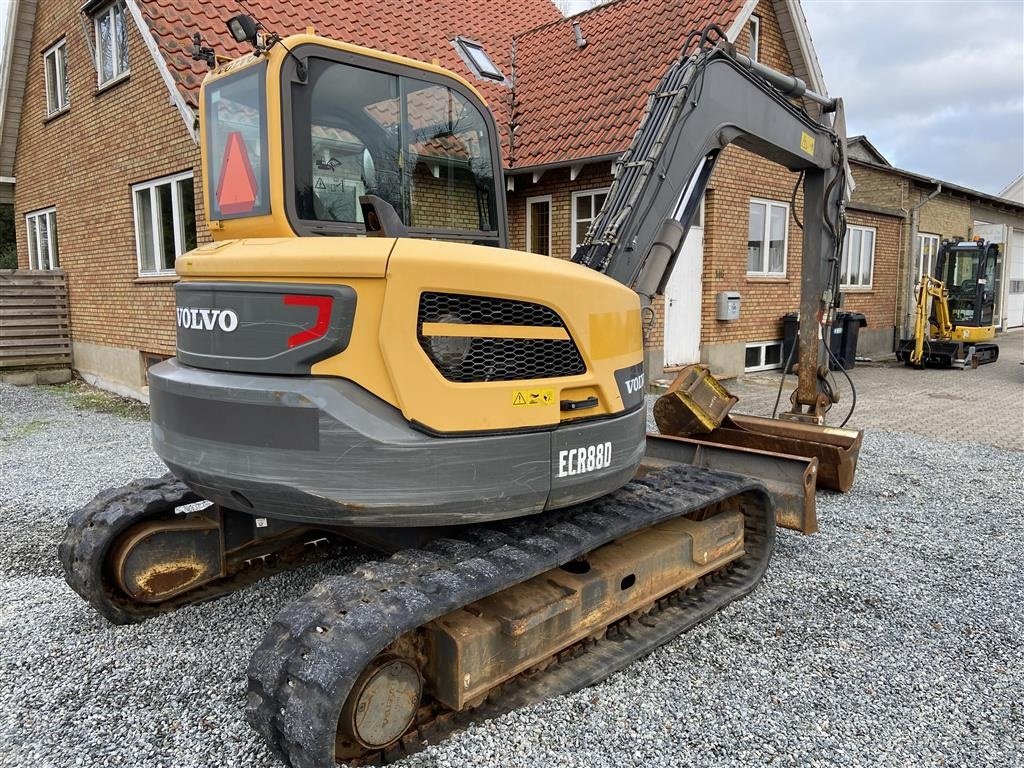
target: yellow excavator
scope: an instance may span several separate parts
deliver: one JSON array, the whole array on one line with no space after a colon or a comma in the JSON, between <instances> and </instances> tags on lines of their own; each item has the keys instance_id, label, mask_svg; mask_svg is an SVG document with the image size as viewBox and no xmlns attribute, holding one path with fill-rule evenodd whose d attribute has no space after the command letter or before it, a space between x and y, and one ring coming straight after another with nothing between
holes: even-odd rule
<instances>
[{"instance_id":1,"label":"yellow excavator","mask_svg":"<svg viewBox=\"0 0 1024 768\"><path fill-rule=\"evenodd\" d=\"M646 433L641 315L667 278L721 149L733 142L805 174L803 293L799 380L784 433L859 446L859 433L819 427L829 405L821 330L834 312L847 175L840 103L737 53L716 26L692 34L655 93L598 218L572 262L509 250L498 130L481 97L467 81L440 67L307 34L280 39L240 15L228 27L253 52L225 64L197 45L214 66L202 86L200 113L204 202L214 241L177 259L177 356L149 370L153 444L172 474L104 492L72 517L58 551L68 583L112 623L129 623L231 591L275 570L305 561L327 541L350 538L386 553L348 575L328 578L281 610L250 660L247 718L292 767L388 761L473 720L595 683L755 588L772 557L776 520L771 491L752 477L695 466L670 442L650 443ZM799 96L820 103L822 116L814 119L791 101ZM749 462L779 458L752 450Z\"/></svg>"},{"instance_id":2,"label":"yellow excavator","mask_svg":"<svg viewBox=\"0 0 1024 768\"><path fill-rule=\"evenodd\" d=\"M936 258L934 275L923 273L916 289L914 332L912 337L902 341L897 351L897 358L913 367L973 367L998 360L998 346L992 342L995 336L995 273L998 257L998 245L980 240L943 240Z\"/></svg>"}]
</instances>

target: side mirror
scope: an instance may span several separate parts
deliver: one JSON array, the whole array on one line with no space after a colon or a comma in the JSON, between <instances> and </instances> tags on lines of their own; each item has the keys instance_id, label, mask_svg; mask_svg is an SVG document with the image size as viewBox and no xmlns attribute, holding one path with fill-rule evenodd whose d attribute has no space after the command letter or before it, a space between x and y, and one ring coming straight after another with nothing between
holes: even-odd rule
<instances>
[{"instance_id":1,"label":"side mirror","mask_svg":"<svg viewBox=\"0 0 1024 768\"><path fill-rule=\"evenodd\" d=\"M359 199L367 236L374 237L408 237L408 231L395 210L390 203L375 195L363 195Z\"/></svg>"}]
</instances>

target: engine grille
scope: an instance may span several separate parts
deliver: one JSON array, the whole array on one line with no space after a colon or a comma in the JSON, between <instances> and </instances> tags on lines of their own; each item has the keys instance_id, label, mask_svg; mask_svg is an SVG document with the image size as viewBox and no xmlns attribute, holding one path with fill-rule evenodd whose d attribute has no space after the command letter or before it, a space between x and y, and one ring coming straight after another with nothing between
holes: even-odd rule
<instances>
[{"instance_id":1,"label":"engine grille","mask_svg":"<svg viewBox=\"0 0 1024 768\"><path fill-rule=\"evenodd\" d=\"M564 324L556 312L539 304L497 298L445 293L425 292L420 297L417 333L419 343L441 374L451 382L470 382L541 379L582 374L587 369L573 339L528 339L481 337L429 337L423 335L423 323L450 323L565 328Z\"/></svg>"}]
</instances>

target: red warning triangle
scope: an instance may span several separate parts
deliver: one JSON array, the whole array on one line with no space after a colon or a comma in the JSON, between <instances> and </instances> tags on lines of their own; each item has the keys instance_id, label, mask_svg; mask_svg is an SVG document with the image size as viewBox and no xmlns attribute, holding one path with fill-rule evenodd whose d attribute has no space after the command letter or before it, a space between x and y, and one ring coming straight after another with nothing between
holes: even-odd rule
<instances>
[{"instance_id":1,"label":"red warning triangle","mask_svg":"<svg viewBox=\"0 0 1024 768\"><path fill-rule=\"evenodd\" d=\"M221 213L233 215L251 212L257 200L258 188L245 141L240 131L235 131L228 134L216 195L217 202Z\"/></svg>"}]
</instances>

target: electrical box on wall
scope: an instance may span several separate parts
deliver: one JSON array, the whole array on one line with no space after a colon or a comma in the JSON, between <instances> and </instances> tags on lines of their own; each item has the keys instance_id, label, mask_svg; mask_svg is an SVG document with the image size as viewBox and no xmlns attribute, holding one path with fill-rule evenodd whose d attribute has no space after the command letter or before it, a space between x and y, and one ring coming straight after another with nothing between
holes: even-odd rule
<instances>
[{"instance_id":1,"label":"electrical box on wall","mask_svg":"<svg viewBox=\"0 0 1024 768\"><path fill-rule=\"evenodd\" d=\"M716 307L717 311L716 316L718 320L727 321L738 320L740 316L741 295L737 292L731 291L722 291L717 294Z\"/></svg>"}]
</instances>

